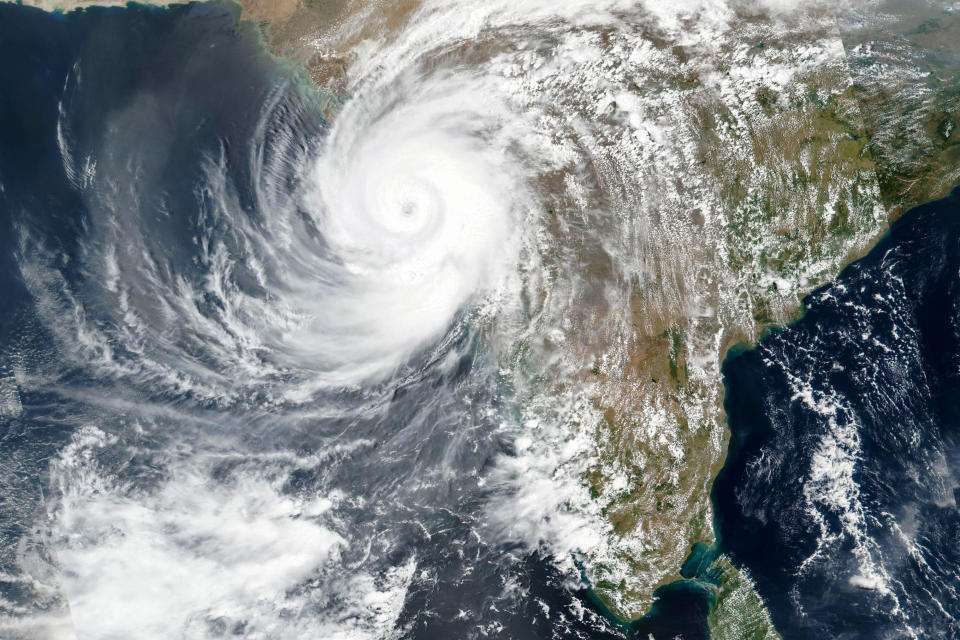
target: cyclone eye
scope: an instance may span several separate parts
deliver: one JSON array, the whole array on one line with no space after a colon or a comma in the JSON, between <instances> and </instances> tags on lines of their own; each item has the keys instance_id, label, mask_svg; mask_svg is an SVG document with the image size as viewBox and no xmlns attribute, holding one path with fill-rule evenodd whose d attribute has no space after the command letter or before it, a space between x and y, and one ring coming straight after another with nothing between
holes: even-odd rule
<instances>
[{"instance_id":1,"label":"cyclone eye","mask_svg":"<svg viewBox=\"0 0 960 640\"><path fill-rule=\"evenodd\" d=\"M413 201L409 200L405 200L401 205L400 213L405 217L411 217L415 214L416 210L416 205Z\"/></svg>"}]
</instances>

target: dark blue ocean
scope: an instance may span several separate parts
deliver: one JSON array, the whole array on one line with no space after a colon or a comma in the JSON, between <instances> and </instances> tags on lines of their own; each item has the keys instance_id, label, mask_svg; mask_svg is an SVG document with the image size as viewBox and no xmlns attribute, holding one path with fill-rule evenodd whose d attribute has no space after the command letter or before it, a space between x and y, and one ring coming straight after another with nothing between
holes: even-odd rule
<instances>
[{"instance_id":1,"label":"dark blue ocean","mask_svg":"<svg viewBox=\"0 0 960 640\"><path fill-rule=\"evenodd\" d=\"M714 486L713 499L722 550L750 574L768 605L776 627L784 639L950 639L960 637L960 342L960 189L950 197L915 208L897 221L867 256L846 268L834 282L807 297L803 318L786 328L770 331L755 348L729 355L723 370L727 387L726 406L732 435L727 462Z\"/></svg>"}]
</instances>

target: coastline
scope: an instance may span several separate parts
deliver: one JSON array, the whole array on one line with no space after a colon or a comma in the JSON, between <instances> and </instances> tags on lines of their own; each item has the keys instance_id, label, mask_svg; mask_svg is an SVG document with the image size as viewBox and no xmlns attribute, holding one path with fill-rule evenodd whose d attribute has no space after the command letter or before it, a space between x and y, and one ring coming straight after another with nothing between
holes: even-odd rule
<instances>
[{"instance_id":1,"label":"coastline","mask_svg":"<svg viewBox=\"0 0 960 640\"><path fill-rule=\"evenodd\" d=\"M912 207L899 215L871 248L861 256L847 264L833 281L815 289L803 298L802 312L788 324L768 327L757 341L750 343L739 343L729 349L723 363L724 397L724 407L729 433L729 442L724 465L716 476L711 494L711 501L714 517L715 544L709 549L703 550L702 555L711 559L708 563L719 557L730 557L724 542L724 510L718 502L718 487L724 483L734 486L730 476L734 471L731 465L739 462L748 439L752 437L765 438L765 432L757 431L757 427L751 423L745 422L740 410L734 409L729 374L730 368L738 359L755 351L764 342L805 322L811 307L809 301L832 287L860 263L876 262L875 251L887 251L889 245L898 240L898 231L904 227L918 224L928 212L936 212L942 203L960 203L960 185L952 188L947 195ZM698 576L703 570L702 562L695 572ZM737 567L742 571L749 571L749 567Z\"/></svg>"}]
</instances>

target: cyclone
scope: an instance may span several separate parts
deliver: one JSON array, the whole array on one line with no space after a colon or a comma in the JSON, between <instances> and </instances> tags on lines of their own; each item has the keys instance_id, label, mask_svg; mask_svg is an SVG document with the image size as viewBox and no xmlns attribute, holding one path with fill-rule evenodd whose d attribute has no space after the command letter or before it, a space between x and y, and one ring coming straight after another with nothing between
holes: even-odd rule
<instances>
[{"instance_id":1,"label":"cyclone","mask_svg":"<svg viewBox=\"0 0 960 640\"><path fill-rule=\"evenodd\" d=\"M334 284L325 296L315 289L309 333L290 336L301 356L335 358L346 376L394 368L416 348L443 334L467 304L502 287L507 274L515 269L518 246L530 205L522 170L498 142L484 139L498 133L494 115L505 108L483 96L477 88L453 79L442 78L421 83L413 95L402 87L350 103L338 119L314 165L307 168L310 182L304 197L308 206L317 212L318 227L333 258L315 282ZM305 300L312 285L309 277L302 285ZM400 90L385 113L382 104Z\"/></svg>"},{"instance_id":2,"label":"cyclone","mask_svg":"<svg viewBox=\"0 0 960 640\"><path fill-rule=\"evenodd\" d=\"M256 385L282 370L308 388L374 381L395 373L418 352L438 342L480 300L503 291L509 274L514 271L530 204L523 173L504 147L509 142L484 139L503 134L494 119L505 107L483 97L478 87L443 77L436 81L419 80L417 88L373 86L370 94L348 104L332 127L318 120L310 131L300 129L307 105L289 103L288 89L274 89L247 145L249 175L235 176L224 155L204 158L197 236L199 252L191 258L206 265L201 294L196 283L143 258L170 251L161 236L149 235L135 220L149 216L156 199L151 182L133 185L122 210L111 185L97 184L106 167L90 165L80 187L88 200L95 231L83 250L107 297L115 297L122 312L114 327L161 334L189 332L211 360L198 370L195 354L168 340L147 340L142 347L163 352L155 361L179 381L209 382L223 365L242 374L231 382ZM118 136L106 153L148 167L157 149L125 148ZM69 122L58 122L66 174L83 175L71 146ZM158 307L145 314L130 305L134 293ZM218 302L203 309L193 303L197 295L211 296ZM249 190L250 204L241 201L243 189ZM68 78L68 92L81 79ZM139 245L136 251L123 245L133 240Z\"/></svg>"}]
</instances>

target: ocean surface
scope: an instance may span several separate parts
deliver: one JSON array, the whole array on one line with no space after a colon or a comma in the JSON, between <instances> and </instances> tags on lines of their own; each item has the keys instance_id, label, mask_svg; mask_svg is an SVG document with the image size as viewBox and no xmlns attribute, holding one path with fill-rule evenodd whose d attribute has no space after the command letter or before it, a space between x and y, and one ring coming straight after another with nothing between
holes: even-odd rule
<instances>
[{"instance_id":1,"label":"ocean surface","mask_svg":"<svg viewBox=\"0 0 960 640\"><path fill-rule=\"evenodd\" d=\"M514 450L497 416L511 413L510 399L468 318L456 315L448 328L397 358L380 325L355 318L346 304L387 294L342 268L329 232L311 218L304 168L330 128L322 114L330 99L265 54L254 28L237 24L237 8L221 4L95 9L63 15L0 3L0 456L0 605L6 637L189 637L379 637L398 628L404 638L610 638L638 636L705 638L705 607L670 604L669 588L654 614L629 629L613 621L556 559L498 535L490 505L497 487L484 481L493 460ZM375 384L332 386L329 379L387 359L394 373ZM306 331L294 308L305 303L333 318ZM362 312L402 323L386 306L368 305Z\"/></svg>"},{"instance_id":2,"label":"ocean surface","mask_svg":"<svg viewBox=\"0 0 960 640\"><path fill-rule=\"evenodd\" d=\"M713 498L722 550L753 577L783 639L944 639L960 637L960 283L960 189L950 197L918 207L901 217L867 256L844 269L836 281L807 297L804 317L788 327L770 331L755 348L730 355L725 363L726 404L732 435L727 461L714 486Z\"/></svg>"}]
</instances>

